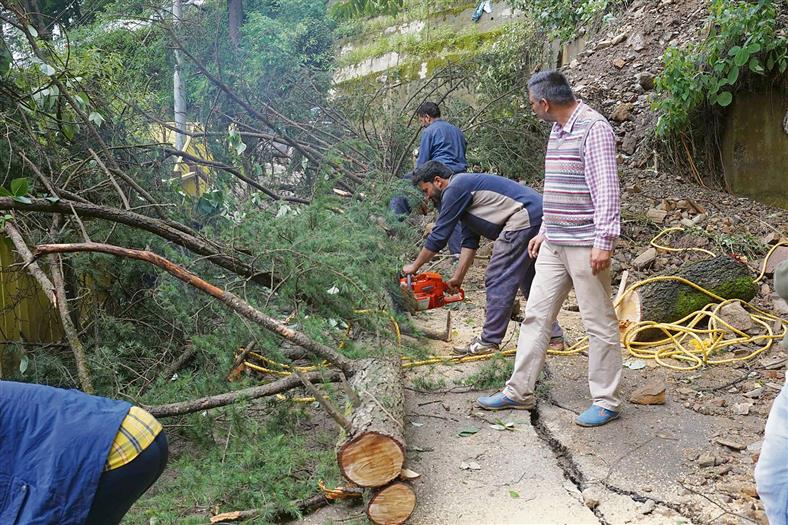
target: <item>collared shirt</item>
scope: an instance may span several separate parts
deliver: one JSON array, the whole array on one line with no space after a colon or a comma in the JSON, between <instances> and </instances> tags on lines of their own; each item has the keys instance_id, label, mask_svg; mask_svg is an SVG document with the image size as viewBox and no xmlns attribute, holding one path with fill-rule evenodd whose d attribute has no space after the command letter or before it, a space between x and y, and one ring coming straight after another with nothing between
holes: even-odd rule
<instances>
[{"instance_id":1,"label":"collared shirt","mask_svg":"<svg viewBox=\"0 0 788 525\"><path fill-rule=\"evenodd\" d=\"M123 421L114 439L108 455L104 471L116 469L131 462L135 458L153 442L162 429L161 424L148 412L136 406L132 406Z\"/></svg>"},{"instance_id":2,"label":"collared shirt","mask_svg":"<svg viewBox=\"0 0 788 525\"><path fill-rule=\"evenodd\" d=\"M465 153L467 143L462 131L458 128L442 119L437 119L422 131L420 142L419 153L416 166L420 167L429 160L439 161L448 167L455 173L464 172L467 168Z\"/></svg>"},{"instance_id":3,"label":"collared shirt","mask_svg":"<svg viewBox=\"0 0 788 525\"><path fill-rule=\"evenodd\" d=\"M616 146L615 137L611 127L600 115L596 120L590 123L583 146L581 162L583 166L585 184L588 189L593 207L593 236L592 243L594 247L605 250L612 250L616 240L620 235L620 197L616 158ZM573 135L578 118L583 115L584 121L589 114L597 114L581 100L564 126L554 122L548 146L548 153L552 150L560 151L559 144ZM541 233L550 231L548 208L545 204L545 217ZM546 161L545 201L548 199L549 157ZM571 244L571 240L562 238L563 244ZM565 193L580 190L576 187L565 191ZM566 159L561 158L557 161L566 164ZM571 215L570 211L564 210L567 215ZM562 233L569 231L566 227ZM556 215L562 213L556 210ZM578 236L578 241L584 241Z\"/></svg>"}]
</instances>

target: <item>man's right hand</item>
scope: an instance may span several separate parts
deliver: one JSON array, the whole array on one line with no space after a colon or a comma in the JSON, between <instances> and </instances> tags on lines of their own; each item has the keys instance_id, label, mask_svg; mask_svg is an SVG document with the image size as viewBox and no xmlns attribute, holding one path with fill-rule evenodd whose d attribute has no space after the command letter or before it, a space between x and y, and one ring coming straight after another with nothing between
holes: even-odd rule
<instances>
[{"instance_id":1,"label":"man's right hand","mask_svg":"<svg viewBox=\"0 0 788 525\"><path fill-rule=\"evenodd\" d=\"M528 253L531 259L536 259L541 246L544 240L544 235L538 234L529 241L528 248Z\"/></svg>"}]
</instances>

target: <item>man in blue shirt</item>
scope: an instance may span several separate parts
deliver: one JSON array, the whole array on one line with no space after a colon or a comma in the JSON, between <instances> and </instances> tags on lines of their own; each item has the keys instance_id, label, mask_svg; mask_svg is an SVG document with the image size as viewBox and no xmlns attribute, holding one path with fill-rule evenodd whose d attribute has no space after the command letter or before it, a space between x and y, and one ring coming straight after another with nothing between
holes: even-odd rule
<instances>
[{"instance_id":1,"label":"man in blue shirt","mask_svg":"<svg viewBox=\"0 0 788 525\"><path fill-rule=\"evenodd\" d=\"M455 173L465 172L467 168L467 163L465 155L467 142L461 130L455 126L442 119L439 107L433 102L428 101L421 104L417 110L420 123L423 129L420 140L419 153L416 164L417 169L430 160L436 160L441 162Z\"/></svg>"},{"instance_id":2,"label":"man in blue shirt","mask_svg":"<svg viewBox=\"0 0 788 525\"><path fill-rule=\"evenodd\" d=\"M416 112L423 130L421 134L419 153L416 163L417 169L430 160L440 161L455 173L461 173L467 171L467 163L465 155L467 142L461 130L455 126L442 119L440 109L435 102L426 101L419 106ZM448 241L449 250L452 255L459 256L461 248L461 231L459 223ZM411 213L411 209L405 197L397 196L392 199L390 206L395 213L403 215Z\"/></svg>"},{"instance_id":3,"label":"man in blue shirt","mask_svg":"<svg viewBox=\"0 0 788 525\"><path fill-rule=\"evenodd\" d=\"M458 265L453 275L447 282L451 290L459 289L473 261L481 236L494 240L493 253L487 268L485 278L486 300L486 316L482 334L471 341L467 346L454 348L455 353L466 355L487 353L498 349L508 327L514 300L519 288L527 299L534 276L534 266L527 249L530 239L538 234L542 219L542 196L532 189L506 178L490 174L468 173L453 174L451 169L437 161L429 161L414 171L413 182L440 210L436 224L414 262L403 267L402 272L407 275L414 274L445 246L451 233L458 223L462 224L462 249ZM557 322L553 324L551 346L563 348L563 334Z\"/></svg>"}]
</instances>

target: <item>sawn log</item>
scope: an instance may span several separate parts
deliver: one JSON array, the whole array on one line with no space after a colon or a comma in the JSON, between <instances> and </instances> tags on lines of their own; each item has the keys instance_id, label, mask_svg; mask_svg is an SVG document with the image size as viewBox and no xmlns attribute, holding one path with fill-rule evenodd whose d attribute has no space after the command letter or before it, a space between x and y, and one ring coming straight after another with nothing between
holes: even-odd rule
<instances>
[{"instance_id":1,"label":"sawn log","mask_svg":"<svg viewBox=\"0 0 788 525\"><path fill-rule=\"evenodd\" d=\"M616 308L618 319L627 325L643 321L652 321L662 323L671 323L701 309L716 299L679 281L658 281L625 291ZM688 264L669 274L683 278L725 299L738 299L749 301L757 294L758 286L754 283L752 273L746 265L728 256L719 256L714 258ZM640 340L660 337L663 333L658 330L644 330L638 334Z\"/></svg>"},{"instance_id":2,"label":"sawn log","mask_svg":"<svg viewBox=\"0 0 788 525\"><path fill-rule=\"evenodd\" d=\"M405 409L402 370L400 360L395 356L365 359L359 363L349 385L358 394L359 402L350 415L350 431L340 438L337 449L337 461L341 472L346 479L362 487L382 487L398 477L405 461L404 420Z\"/></svg>"}]
</instances>

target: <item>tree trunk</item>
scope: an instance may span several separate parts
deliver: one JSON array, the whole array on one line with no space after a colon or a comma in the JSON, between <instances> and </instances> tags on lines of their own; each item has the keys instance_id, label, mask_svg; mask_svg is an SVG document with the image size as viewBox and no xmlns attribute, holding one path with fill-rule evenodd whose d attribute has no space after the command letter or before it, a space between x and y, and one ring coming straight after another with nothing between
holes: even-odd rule
<instances>
[{"instance_id":1,"label":"tree trunk","mask_svg":"<svg viewBox=\"0 0 788 525\"><path fill-rule=\"evenodd\" d=\"M240 29L243 18L243 7L242 0L228 0L227 4L228 10L229 36L231 42L234 47L238 48L240 41Z\"/></svg>"},{"instance_id":2,"label":"tree trunk","mask_svg":"<svg viewBox=\"0 0 788 525\"><path fill-rule=\"evenodd\" d=\"M671 323L701 309L706 305L717 300L702 292L680 282L672 280L664 280L643 285L625 292L616 308L617 315L620 322L633 323L644 321L652 321L660 323ZM748 267L728 256L719 256L714 258L685 265L670 274L685 279L725 299L737 298L748 302L756 295L758 288ZM663 333L657 329L640 331L637 338L646 340L661 337Z\"/></svg>"},{"instance_id":3,"label":"tree trunk","mask_svg":"<svg viewBox=\"0 0 788 525\"><path fill-rule=\"evenodd\" d=\"M395 356L365 359L358 363L350 383L351 388L359 395L360 405L353 410L350 422L350 432L340 440L337 450L337 459L340 470L345 478L362 487L379 487L385 485L398 477L405 462L404 419L405 410L402 369L399 358Z\"/></svg>"},{"instance_id":4,"label":"tree trunk","mask_svg":"<svg viewBox=\"0 0 788 525\"><path fill-rule=\"evenodd\" d=\"M183 67L183 62L179 51L176 46L174 50L174 57L175 61L173 73L174 118L175 126L179 131L175 137L175 146L177 150L182 151L185 144L186 118L185 87L181 76L181 72ZM182 13L182 4L181 0L173 0L173 31L180 36Z\"/></svg>"},{"instance_id":5,"label":"tree trunk","mask_svg":"<svg viewBox=\"0 0 788 525\"><path fill-rule=\"evenodd\" d=\"M415 507L416 501L416 496L414 491L410 485L401 481L397 481L381 489L374 492L369 501L367 508L367 514L369 518L373 523L381 525L396 525L404 523L411 515Z\"/></svg>"}]
</instances>

